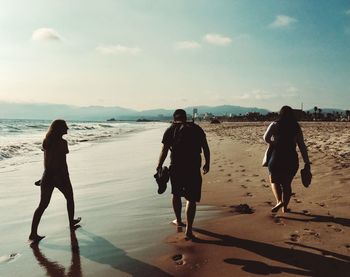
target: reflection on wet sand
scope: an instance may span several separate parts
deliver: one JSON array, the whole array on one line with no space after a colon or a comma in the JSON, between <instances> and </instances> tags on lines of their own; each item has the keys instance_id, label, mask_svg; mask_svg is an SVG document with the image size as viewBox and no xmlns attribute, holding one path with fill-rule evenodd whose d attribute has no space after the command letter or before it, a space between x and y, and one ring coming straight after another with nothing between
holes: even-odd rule
<instances>
[{"instance_id":1,"label":"reflection on wet sand","mask_svg":"<svg viewBox=\"0 0 350 277\"><path fill-rule=\"evenodd\" d=\"M46 270L46 274L49 276L59 277L64 276L68 276L81 277L82 275L80 256L79 244L76 236L75 231L72 230L70 236L71 234L71 264L67 273L65 271L66 269L61 265L55 261L51 261L45 257L45 256L41 251L38 244L30 244L34 255L37 260L39 265Z\"/></svg>"},{"instance_id":2,"label":"reflection on wet sand","mask_svg":"<svg viewBox=\"0 0 350 277\"><path fill-rule=\"evenodd\" d=\"M47 259L42 253L37 245L31 246L33 250L34 255L38 261L39 265L45 269L48 276L72 276L76 277L83 276L80 260L80 256L98 263L108 265L124 273L128 273L132 276L171 276L169 274L154 266L128 256L126 252L123 250L114 246L111 242L103 238L80 228L78 232L87 237L87 239L81 239L79 244L74 230L71 233L71 245L70 249L65 246L61 246L50 244L44 244L46 248L57 250L71 251L72 258L71 259L71 264L67 273L65 273L65 268L56 262L53 262Z\"/></svg>"}]
</instances>

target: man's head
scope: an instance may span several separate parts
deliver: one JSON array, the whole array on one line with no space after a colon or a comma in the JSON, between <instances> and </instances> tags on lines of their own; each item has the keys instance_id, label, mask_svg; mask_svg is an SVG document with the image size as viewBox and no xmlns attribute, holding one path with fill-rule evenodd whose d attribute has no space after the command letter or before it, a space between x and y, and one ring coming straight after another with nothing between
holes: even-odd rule
<instances>
[{"instance_id":1,"label":"man's head","mask_svg":"<svg viewBox=\"0 0 350 277\"><path fill-rule=\"evenodd\" d=\"M178 109L173 113L173 117L174 121L178 121L185 122L187 121L187 118L186 111L182 109Z\"/></svg>"}]
</instances>

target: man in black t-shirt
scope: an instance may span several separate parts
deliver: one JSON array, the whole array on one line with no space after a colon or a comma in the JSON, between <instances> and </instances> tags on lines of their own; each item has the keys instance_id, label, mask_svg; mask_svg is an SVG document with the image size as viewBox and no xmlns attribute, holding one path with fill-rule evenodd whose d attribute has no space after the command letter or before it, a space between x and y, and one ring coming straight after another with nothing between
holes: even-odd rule
<instances>
[{"instance_id":1,"label":"man in black t-shirt","mask_svg":"<svg viewBox=\"0 0 350 277\"><path fill-rule=\"evenodd\" d=\"M202 149L205 159L205 163L203 167L203 174L209 173L210 161L210 153L205 134L201 127L191 122L187 122L186 111L179 109L174 112L173 116L174 120L172 125L165 131L162 141L163 145L159 159L157 170L161 169L169 150L171 151L170 177L173 197L172 200L173 207L176 218L173 223L180 227L186 226L186 239L193 239L192 227L196 210L196 202L200 202L202 179L200 170L201 168L201 157ZM181 197L185 197L187 201L186 209L187 225L182 222L181 216L182 204Z\"/></svg>"}]
</instances>

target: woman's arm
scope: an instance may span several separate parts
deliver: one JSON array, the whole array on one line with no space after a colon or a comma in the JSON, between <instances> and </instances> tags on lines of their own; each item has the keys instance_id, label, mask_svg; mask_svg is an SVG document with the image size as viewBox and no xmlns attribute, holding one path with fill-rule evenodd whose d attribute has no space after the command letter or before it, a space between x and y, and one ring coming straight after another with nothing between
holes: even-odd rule
<instances>
[{"instance_id":1,"label":"woman's arm","mask_svg":"<svg viewBox=\"0 0 350 277\"><path fill-rule=\"evenodd\" d=\"M275 126L275 122L272 122L268 127L263 137L264 141L269 144L272 144L274 141L272 139L274 132Z\"/></svg>"},{"instance_id":2,"label":"woman's arm","mask_svg":"<svg viewBox=\"0 0 350 277\"><path fill-rule=\"evenodd\" d=\"M300 150L304 163L309 165L310 163L310 161L308 155L307 148L304 141L303 133L300 127L298 134L297 135L297 144Z\"/></svg>"}]
</instances>

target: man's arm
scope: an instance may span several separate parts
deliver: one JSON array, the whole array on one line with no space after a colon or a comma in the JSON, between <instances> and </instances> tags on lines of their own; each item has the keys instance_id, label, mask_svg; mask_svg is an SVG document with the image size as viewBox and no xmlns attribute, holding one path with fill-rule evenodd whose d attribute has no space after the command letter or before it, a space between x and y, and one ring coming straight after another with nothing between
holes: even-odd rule
<instances>
[{"instance_id":1,"label":"man's arm","mask_svg":"<svg viewBox=\"0 0 350 277\"><path fill-rule=\"evenodd\" d=\"M157 168L157 170L161 168L162 168L164 162L167 156L169 150L169 146L164 144L163 145L162 150L161 150L158 163Z\"/></svg>"},{"instance_id":2,"label":"man's arm","mask_svg":"<svg viewBox=\"0 0 350 277\"><path fill-rule=\"evenodd\" d=\"M205 174L209 172L210 168L210 152L206 137L204 137L203 142L202 149L203 147L203 152L205 159L205 163L203 167L203 173Z\"/></svg>"}]
</instances>

